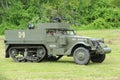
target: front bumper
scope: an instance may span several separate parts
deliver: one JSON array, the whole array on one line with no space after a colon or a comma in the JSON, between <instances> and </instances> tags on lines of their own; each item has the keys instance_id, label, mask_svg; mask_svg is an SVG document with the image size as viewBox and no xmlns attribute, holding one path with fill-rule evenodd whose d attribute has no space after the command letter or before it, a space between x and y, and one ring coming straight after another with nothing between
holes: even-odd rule
<instances>
[{"instance_id":1,"label":"front bumper","mask_svg":"<svg viewBox=\"0 0 120 80\"><path fill-rule=\"evenodd\" d=\"M104 54L111 53L112 49L111 51L111 48L106 47L108 48L103 48L103 52Z\"/></svg>"},{"instance_id":2,"label":"front bumper","mask_svg":"<svg viewBox=\"0 0 120 80\"><path fill-rule=\"evenodd\" d=\"M111 48L110 48L103 43L104 42L95 41L93 42L95 49L96 50L94 50L96 54L106 54L111 53L112 49L111 51Z\"/></svg>"},{"instance_id":3,"label":"front bumper","mask_svg":"<svg viewBox=\"0 0 120 80\"><path fill-rule=\"evenodd\" d=\"M107 47L105 44L100 42L98 46L96 51L97 51L98 54L106 54L111 53L112 49L111 51L111 48Z\"/></svg>"}]
</instances>

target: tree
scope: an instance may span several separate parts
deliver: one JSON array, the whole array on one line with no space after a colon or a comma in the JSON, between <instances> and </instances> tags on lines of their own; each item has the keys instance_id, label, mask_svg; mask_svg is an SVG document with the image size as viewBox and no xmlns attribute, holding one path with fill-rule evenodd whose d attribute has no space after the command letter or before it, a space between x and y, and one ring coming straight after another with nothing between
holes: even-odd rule
<instances>
[{"instance_id":1,"label":"tree","mask_svg":"<svg viewBox=\"0 0 120 80\"><path fill-rule=\"evenodd\" d=\"M82 27L86 29L90 29L113 28L119 28L120 26L120 4L120 0L0 0L0 34L3 34L5 29L25 29L29 22L30 23L35 23L33 24L39 23L52 22L54 18L59 17L62 19L62 22L66 22L71 24L73 26Z\"/></svg>"}]
</instances>

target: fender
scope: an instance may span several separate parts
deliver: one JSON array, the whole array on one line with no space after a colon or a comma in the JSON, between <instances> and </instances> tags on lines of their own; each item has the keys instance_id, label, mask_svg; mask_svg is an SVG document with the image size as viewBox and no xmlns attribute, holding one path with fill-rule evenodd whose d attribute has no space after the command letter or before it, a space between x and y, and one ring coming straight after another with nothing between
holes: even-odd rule
<instances>
[{"instance_id":1,"label":"fender","mask_svg":"<svg viewBox=\"0 0 120 80\"><path fill-rule=\"evenodd\" d=\"M78 45L82 47L86 47L91 48L90 46L91 45L84 42L78 42L71 47L64 53L67 55L71 55L72 53L73 48Z\"/></svg>"}]
</instances>

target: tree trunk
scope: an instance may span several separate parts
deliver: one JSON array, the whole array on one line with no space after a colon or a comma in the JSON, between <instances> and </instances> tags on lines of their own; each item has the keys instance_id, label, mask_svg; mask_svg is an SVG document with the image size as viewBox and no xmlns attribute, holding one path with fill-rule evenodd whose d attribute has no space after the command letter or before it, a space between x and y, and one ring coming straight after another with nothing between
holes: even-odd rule
<instances>
[{"instance_id":1,"label":"tree trunk","mask_svg":"<svg viewBox=\"0 0 120 80\"><path fill-rule=\"evenodd\" d=\"M6 6L7 9L8 7L8 0L5 0Z\"/></svg>"},{"instance_id":2,"label":"tree trunk","mask_svg":"<svg viewBox=\"0 0 120 80\"><path fill-rule=\"evenodd\" d=\"M3 9L4 9L4 1L2 0L0 2Z\"/></svg>"}]
</instances>

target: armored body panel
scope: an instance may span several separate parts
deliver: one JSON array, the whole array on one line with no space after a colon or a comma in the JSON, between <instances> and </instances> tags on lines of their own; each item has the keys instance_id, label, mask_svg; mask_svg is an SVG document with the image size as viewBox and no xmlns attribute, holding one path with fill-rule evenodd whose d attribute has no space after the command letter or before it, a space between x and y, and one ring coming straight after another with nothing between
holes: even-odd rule
<instances>
[{"instance_id":1,"label":"armored body panel","mask_svg":"<svg viewBox=\"0 0 120 80\"><path fill-rule=\"evenodd\" d=\"M43 41L44 41L45 36L41 35L44 34L44 35L46 34L41 31L43 30L8 30L5 32L6 36L5 34L6 38L6 41L9 41L6 43L11 44L36 44L37 43L38 44L42 42Z\"/></svg>"},{"instance_id":2,"label":"armored body panel","mask_svg":"<svg viewBox=\"0 0 120 80\"><path fill-rule=\"evenodd\" d=\"M106 53L110 53L111 51L111 49L104 44L104 40L102 39L91 38L89 37L77 36L74 31L74 30L69 27L69 24L59 23L46 23L42 24L38 24L37 28L35 30L34 28L25 30L6 30L5 32L5 36L6 54L6 58L10 57L10 56L12 57L14 61L21 62L26 61L39 62L43 60L57 61L58 60L63 56L73 56L74 60L77 64L88 64L90 60L93 62L95 62L100 63L104 61Z\"/></svg>"}]
</instances>

